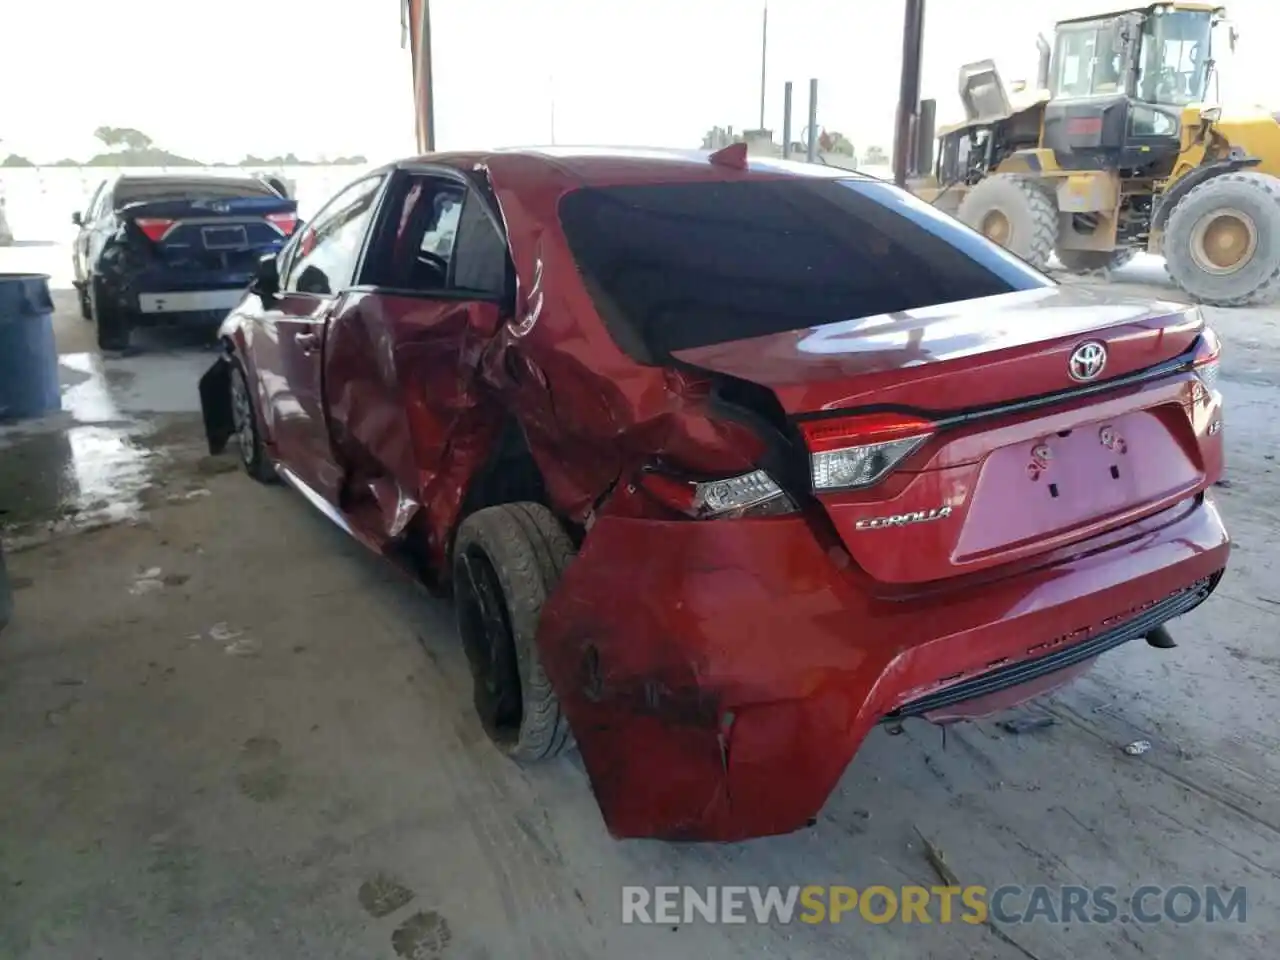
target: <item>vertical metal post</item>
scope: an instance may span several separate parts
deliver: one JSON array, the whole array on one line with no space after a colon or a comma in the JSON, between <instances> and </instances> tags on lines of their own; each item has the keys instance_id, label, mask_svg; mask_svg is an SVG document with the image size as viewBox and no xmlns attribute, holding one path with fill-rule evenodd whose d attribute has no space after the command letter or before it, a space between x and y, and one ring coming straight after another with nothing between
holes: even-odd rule
<instances>
[{"instance_id":1,"label":"vertical metal post","mask_svg":"<svg viewBox=\"0 0 1280 960\"><path fill-rule=\"evenodd\" d=\"M765 124L767 58L767 3L765 3L763 11L762 32L761 79L759 124L758 129L764 130Z\"/></svg>"},{"instance_id":2,"label":"vertical metal post","mask_svg":"<svg viewBox=\"0 0 1280 960\"><path fill-rule=\"evenodd\" d=\"M817 102L818 80L814 78L810 80L807 149L807 161L811 163L816 161L817 141L818 137L817 130Z\"/></svg>"},{"instance_id":3,"label":"vertical metal post","mask_svg":"<svg viewBox=\"0 0 1280 960\"><path fill-rule=\"evenodd\" d=\"M901 187L906 185L908 172L913 156L913 135L918 115L921 80L925 0L906 0L903 33L903 49L899 102L896 116L893 162L894 178L896 184Z\"/></svg>"},{"instance_id":4,"label":"vertical metal post","mask_svg":"<svg viewBox=\"0 0 1280 960\"><path fill-rule=\"evenodd\" d=\"M435 151L434 108L434 91L432 69L429 0L408 0L409 28L411 43L417 129L418 148L422 152L427 153Z\"/></svg>"},{"instance_id":5,"label":"vertical metal post","mask_svg":"<svg viewBox=\"0 0 1280 960\"><path fill-rule=\"evenodd\" d=\"M793 85L792 81L787 81L784 86L783 131L783 159L789 159L791 154L792 128L792 107Z\"/></svg>"}]
</instances>

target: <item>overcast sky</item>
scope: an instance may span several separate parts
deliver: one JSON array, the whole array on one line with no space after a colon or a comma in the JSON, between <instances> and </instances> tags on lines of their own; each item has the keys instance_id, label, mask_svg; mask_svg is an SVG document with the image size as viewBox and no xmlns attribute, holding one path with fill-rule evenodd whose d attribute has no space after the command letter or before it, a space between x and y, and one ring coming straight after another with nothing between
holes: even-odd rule
<instances>
[{"instance_id":1,"label":"overcast sky","mask_svg":"<svg viewBox=\"0 0 1280 960\"><path fill-rule=\"evenodd\" d=\"M17 152L43 162L93 153L92 129L102 124L137 127L168 149L212 161L293 151L304 156L362 153L377 161L414 152L409 54L400 48L399 0L59 0L42 4L0 0L0 153ZM433 0L439 144L442 148L548 142L556 142L695 146L710 125L756 126L760 105L760 8L756 0ZM901 50L902 0L770 0L766 125L780 132L783 80L795 80L797 124L807 111L808 79L819 78L819 124L846 133L859 148L891 141ZM1049 31L1054 19L1109 8L1108 0L927 0L924 95L937 97L942 120L955 118L957 68L966 61L993 56L1009 81L1034 75L1036 31ZM1230 90L1243 100L1280 109L1280 71L1271 66L1280 25L1280 0L1236 0L1229 9L1243 36L1229 76Z\"/></svg>"}]
</instances>

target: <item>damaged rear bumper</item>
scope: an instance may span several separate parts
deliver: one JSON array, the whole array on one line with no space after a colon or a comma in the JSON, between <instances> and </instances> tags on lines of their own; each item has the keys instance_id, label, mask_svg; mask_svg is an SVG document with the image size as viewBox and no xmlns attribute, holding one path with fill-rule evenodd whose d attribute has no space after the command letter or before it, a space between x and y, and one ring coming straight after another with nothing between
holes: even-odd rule
<instances>
[{"instance_id":1,"label":"damaged rear bumper","mask_svg":"<svg viewBox=\"0 0 1280 960\"><path fill-rule=\"evenodd\" d=\"M569 717L606 823L615 836L729 841L793 831L814 819L869 730L887 717L929 714L962 701L1026 688L1031 696L1076 673L1091 657L1191 608L1211 592L1230 552L1228 538L1213 503L1200 498L1081 546L1050 565L986 584L887 599L875 596L836 543L802 516L696 523L601 518L545 608L538 640L545 666Z\"/></svg>"}]
</instances>

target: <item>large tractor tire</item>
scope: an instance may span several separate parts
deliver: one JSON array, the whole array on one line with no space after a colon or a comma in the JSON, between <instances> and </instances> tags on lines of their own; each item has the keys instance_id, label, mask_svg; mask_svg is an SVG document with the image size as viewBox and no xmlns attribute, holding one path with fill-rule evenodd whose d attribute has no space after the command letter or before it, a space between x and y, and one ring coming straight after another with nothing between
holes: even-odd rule
<instances>
[{"instance_id":1,"label":"large tractor tire","mask_svg":"<svg viewBox=\"0 0 1280 960\"><path fill-rule=\"evenodd\" d=\"M971 189L961 202L957 213L958 219L1039 269L1045 269L1054 250L1058 233L1059 216L1053 195L1048 188L1036 180L1017 175L995 174L980 182Z\"/></svg>"},{"instance_id":2,"label":"large tractor tire","mask_svg":"<svg viewBox=\"0 0 1280 960\"><path fill-rule=\"evenodd\" d=\"M1175 284L1199 303L1216 306L1242 306L1267 301L1280 292L1280 178L1253 172L1232 172L1218 175L1191 189L1171 212L1164 229L1163 248L1168 274Z\"/></svg>"},{"instance_id":3,"label":"large tractor tire","mask_svg":"<svg viewBox=\"0 0 1280 960\"><path fill-rule=\"evenodd\" d=\"M1066 270L1074 274L1087 274L1096 271L1116 270L1122 267L1133 259L1139 251L1135 248L1122 248L1109 251L1073 250L1057 250L1057 258Z\"/></svg>"}]
</instances>

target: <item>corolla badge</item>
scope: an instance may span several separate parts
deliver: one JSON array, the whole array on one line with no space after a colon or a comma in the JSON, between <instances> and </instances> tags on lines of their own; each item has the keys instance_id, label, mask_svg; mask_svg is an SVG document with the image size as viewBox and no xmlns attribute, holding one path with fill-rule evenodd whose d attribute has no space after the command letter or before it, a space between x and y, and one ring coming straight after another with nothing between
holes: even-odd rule
<instances>
[{"instance_id":1,"label":"corolla badge","mask_svg":"<svg viewBox=\"0 0 1280 960\"><path fill-rule=\"evenodd\" d=\"M909 512L896 515L859 519L855 524L855 530L866 530L892 528L944 519L952 515L952 507L948 505L927 510Z\"/></svg>"},{"instance_id":2,"label":"corolla badge","mask_svg":"<svg viewBox=\"0 0 1280 960\"><path fill-rule=\"evenodd\" d=\"M1096 379L1104 370L1107 360L1107 348L1102 342L1094 340L1084 342L1075 348L1068 361L1068 371L1071 378L1079 382L1087 382Z\"/></svg>"}]
</instances>

